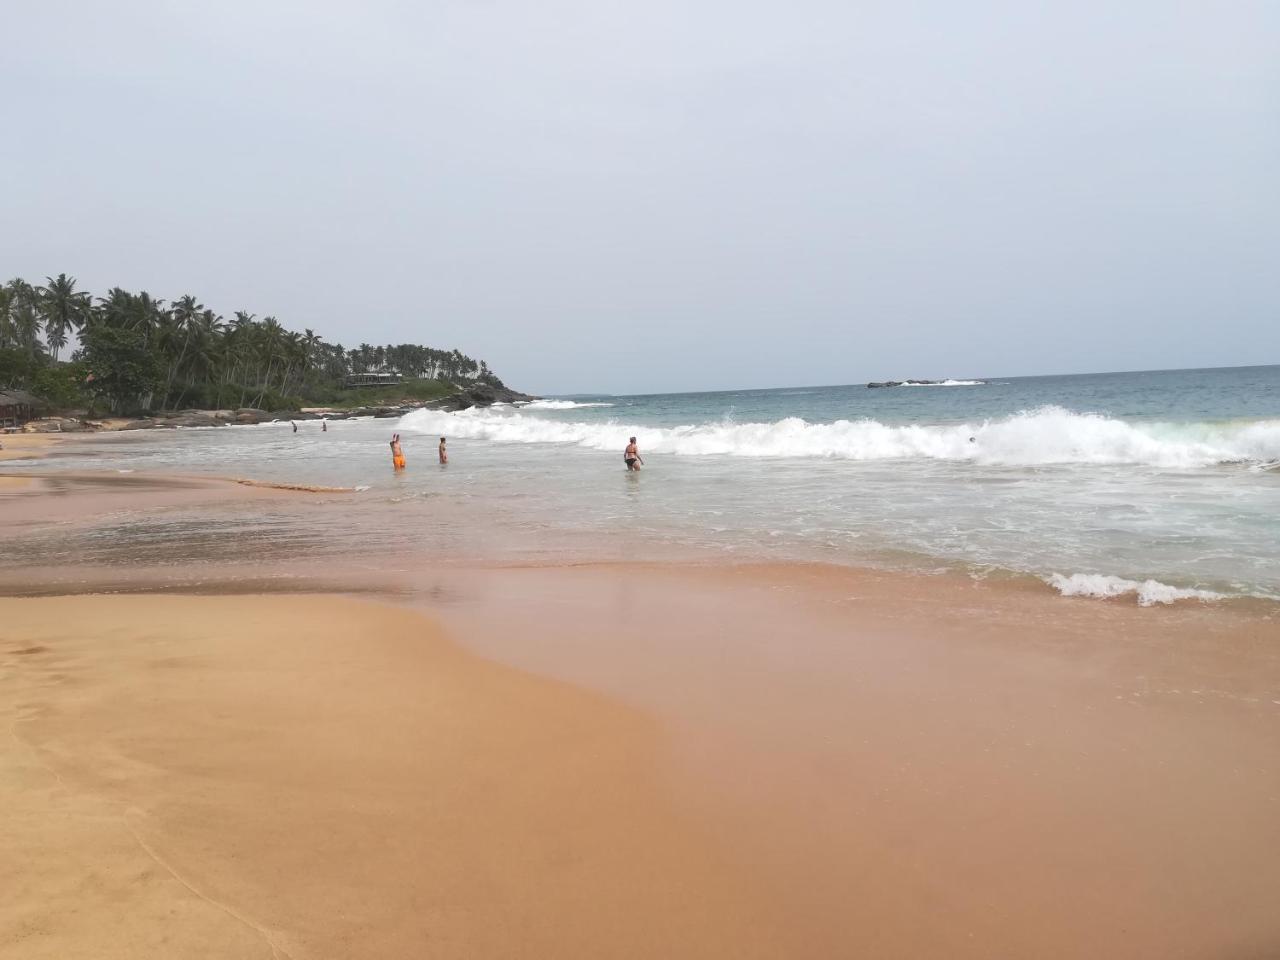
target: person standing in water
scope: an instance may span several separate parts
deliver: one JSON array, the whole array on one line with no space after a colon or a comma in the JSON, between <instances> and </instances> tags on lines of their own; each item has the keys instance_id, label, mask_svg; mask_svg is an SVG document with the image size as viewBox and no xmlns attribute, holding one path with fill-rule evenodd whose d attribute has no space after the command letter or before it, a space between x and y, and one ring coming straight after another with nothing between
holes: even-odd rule
<instances>
[{"instance_id":1,"label":"person standing in water","mask_svg":"<svg viewBox=\"0 0 1280 960\"><path fill-rule=\"evenodd\" d=\"M390 446L393 458L393 468L397 471L404 469L406 465L401 445L400 436L397 432L393 436L390 442Z\"/></svg>"},{"instance_id":2,"label":"person standing in water","mask_svg":"<svg viewBox=\"0 0 1280 960\"><path fill-rule=\"evenodd\" d=\"M628 471L638 471L644 462L638 452L636 437L632 436L624 452L624 460Z\"/></svg>"},{"instance_id":3,"label":"person standing in water","mask_svg":"<svg viewBox=\"0 0 1280 960\"><path fill-rule=\"evenodd\" d=\"M322 432L327 432L327 418L322 418Z\"/></svg>"},{"instance_id":4,"label":"person standing in water","mask_svg":"<svg viewBox=\"0 0 1280 960\"><path fill-rule=\"evenodd\" d=\"M446 437L441 437L439 441L438 450L439 460L440 464L444 465L448 463L448 456L446 446Z\"/></svg>"},{"instance_id":5,"label":"person standing in water","mask_svg":"<svg viewBox=\"0 0 1280 960\"><path fill-rule=\"evenodd\" d=\"M291 420L290 422L292 429L293 434L298 432L298 427L295 421Z\"/></svg>"}]
</instances>

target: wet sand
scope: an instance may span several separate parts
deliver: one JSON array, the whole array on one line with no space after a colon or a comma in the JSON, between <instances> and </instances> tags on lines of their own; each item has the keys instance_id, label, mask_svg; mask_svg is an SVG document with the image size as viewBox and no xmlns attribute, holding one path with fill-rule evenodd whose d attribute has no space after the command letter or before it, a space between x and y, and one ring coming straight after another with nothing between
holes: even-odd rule
<instances>
[{"instance_id":1,"label":"wet sand","mask_svg":"<svg viewBox=\"0 0 1280 960\"><path fill-rule=\"evenodd\" d=\"M1280 861L1280 628L1271 605L1143 607L1063 598L1029 585L776 563L725 569L653 565L493 571L483 578L439 572L422 578L448 626L477 651L604 691L663 718L674 732L686 788L724 843L744 852L744 868L767 881L792 957L1262 957L1280 955Z\"/></svg>"},{"instance_id":2,"label":"wet sand","mask_svg":"<svg viewBox=\"0 0 1280 960\"><path fill-rule=\"evenodd\" d=\"M1065 600L1035 581L911 575L804 564L606 564L469 567L424 556L381 572L288 564L293 581L253 557L204 571L208 595L0 599L0 704L12 736L0 750L0 801L15 814L0 826L0 886L20 892L0 906L0 957L84 956L497 957L990 957L1259 958L1280 955L1280 624L1274 604L1242 602L1141 609L1132 601ZM316 495L201 481L136 477L106 496L132 498L296 498ZM102 568L66 591L187 589L156 566ZM382 603L321 596L241 596L271 589L383 591ZM63 495L92 503L92 480L81 478ZM13 494L0 507L29 514L33 496Z\"/></svg>"},{"instance_id":3,"label":"wet sand","mask_svg":"<svg viewBox=\"0 0 1280 960\"><path fill-rule=\"evenodd\" d=\"M231 507L252 502L287 501L306 494L350 494L346 489L247 481L233 478L131 472L43 471L37 469L0 475L0 533L13 535L45 524L86 528L101 524L105 518L184 507L210 506Z\"/></svg>"},{"instance_id":4,"label":"wet sand","mask_svg":"<svg viewBox=\"0 0 1280 960\"><path fill-rule=\"evenodd\" d=\"M59 434L0 434L0 461L26 459L37 459L47 455L51 447L70 437Z\"/></svg>"}]
</instances>

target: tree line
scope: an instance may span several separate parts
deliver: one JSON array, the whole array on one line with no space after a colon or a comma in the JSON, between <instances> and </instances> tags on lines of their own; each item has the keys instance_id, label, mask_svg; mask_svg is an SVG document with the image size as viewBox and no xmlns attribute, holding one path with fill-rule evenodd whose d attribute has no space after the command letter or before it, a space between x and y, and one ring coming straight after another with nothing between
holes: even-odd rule
<instances>
[{"instance_id":1,"label":"tree line","mask_svg":"<svg viewBox=\"0 0 1280 960\"><path fill-rule=\"evenodd\" d=\"M345 377L355 373L386 372L409 378L503 386L487 365L456 350L444 350L413 344L375 346L365 343L351 349L325 341L312 330L290 331L274 316L261 317L241 309L228 320L188 294L170 302L115 287L99 298L77 288L76 280L61 273L38 286L17 278L0 287L0 388L27 389L59 408L98 402L113 412L237 407L294 408L306 401L323 402L335 399ZM60 357L74 341L68 361Z\"/></svg>"}]
</instances>

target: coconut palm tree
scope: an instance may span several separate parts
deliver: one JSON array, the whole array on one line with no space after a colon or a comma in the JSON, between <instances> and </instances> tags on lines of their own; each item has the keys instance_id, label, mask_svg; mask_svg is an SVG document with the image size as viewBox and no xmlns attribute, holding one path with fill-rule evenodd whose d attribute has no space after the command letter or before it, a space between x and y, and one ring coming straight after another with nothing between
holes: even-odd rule
<instances>
[{"instance_id":1,"label":"coconut palm tree","mask_svg":"<svg viewBox=\"0 0 1280 960\"><path fill-rule=\"evenodd\" d=\"M68 343L69 335L78 331L90 306L89 294L75 291L76 280L61 272L57 278L47 277L45 286L36 289L38 307L43 321L45 340L50 348L52 358L56 361L61 350Z\"/></svg>"},{"instance_id":2,"label":"coconut palm tree","mask_svg":"<svg viewBox=\"0 0 1280 960\"><path fill-rule=\"evenodd\" d=\"M442 350L414 344L361 345L348 351L340 344L328 344L309 327L298 333L287 330L273 315L258 321L253 313L241 310L228 325L191 295L180 296L170 305L144 291L135 293L116 286L96 300L77 288L76 279L63 273L36 289L19 278L0 286L0 349L24 351L31 362L21 365L29 382L52 354L54 361L78 333L83 345L90 336L125 349L121 361L159 372L145 381L154 384L163 406L180 406L196 397L221 406L223 399L257 397L255 404L276 393L321 399L351 373L385 369L409 376L465 380L477 377L499 383L485 363L479 363L457 350ZM130 396L127 403L148 406L151 397Z\"/></svg>"},{"instance_id":3,"label":"coconut palm tree","mask_svg":"<svg viewBox=\"0 0 1280 960\"><path fill-rule=\"evenodd\" d=\"M0 285L0 349L7 349L16 344L16 334L12 326L10 314L10 308L12 303L13 295L10 285Z\"/></svg>"},{"instance_id":4,"label":"coconut palm tree","mask_svg":"<svg viewBox=\"0 0 1280 960\"><path fill-rule=\"evenodd\" d=\"M194 296L188 294L177 299L167 313L159 316L158 332L159 336L158 344L166 359L166 378L164 398L168 399L172 391L174 381L184 363L191 340L193 327L200 313L205 309Z\"/></svg>"},{"instance_id":5,"label":"coconut palm tree","mask_svg":"<svg viewBox=\"0 0 1280 960\"><path fill-rule=\"evenodd\" d=\"M42 322L38 307L38 300L35 288L23 280L14 278L8 285L9 291L9 322L15 346L25 351L33 358L41 352L40 337Z\"/></svg>"}]
</instances>

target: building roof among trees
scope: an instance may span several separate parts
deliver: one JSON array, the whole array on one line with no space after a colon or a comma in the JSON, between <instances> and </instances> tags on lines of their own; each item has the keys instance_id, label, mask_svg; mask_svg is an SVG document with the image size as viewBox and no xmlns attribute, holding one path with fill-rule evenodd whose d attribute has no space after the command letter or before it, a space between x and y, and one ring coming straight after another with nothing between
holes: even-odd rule
<instances>
[{"instance_id":1,"label":"building roof among trees","mask_svg":"<svg viewBox=\"0 0 1280 960\"><path fill-rule=\"evenodd\" d=\"M20 406L41 407L46 405L42 399L26 391L13 389L0 391L0 406Z\"/></svg>"}]
</instances>

